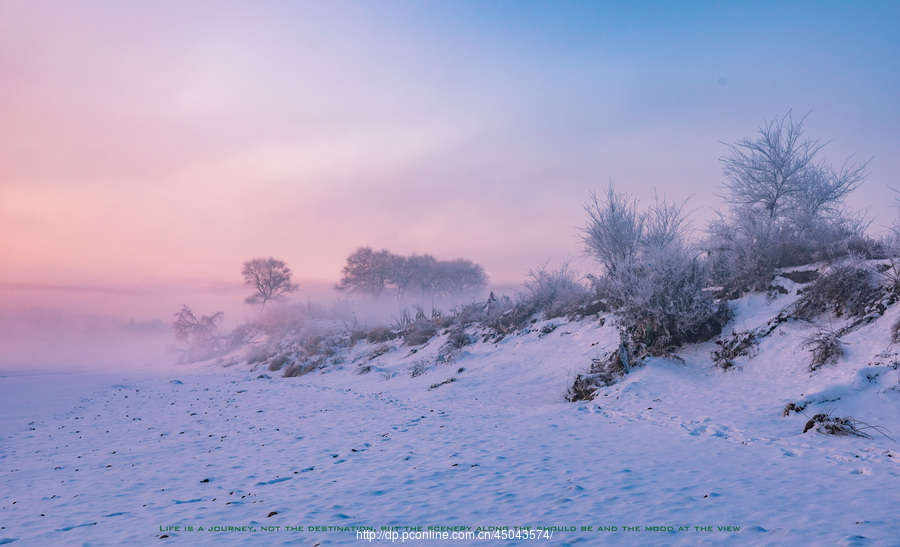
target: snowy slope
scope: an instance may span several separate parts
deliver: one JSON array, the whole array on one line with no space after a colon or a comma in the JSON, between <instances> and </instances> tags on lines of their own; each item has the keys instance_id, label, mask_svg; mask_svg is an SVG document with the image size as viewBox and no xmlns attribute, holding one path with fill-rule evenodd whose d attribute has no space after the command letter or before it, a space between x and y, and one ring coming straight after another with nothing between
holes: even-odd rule
<instances>
[{"instance_id":1,"label":"snowy slope","mask_svg":"<svg viewBox=\"0 0 900 547\"><path fill-rule=\"evenodd\" d=\"M651 358L618 383L600 390L593 402L567 403L562 397L575 376L619 343L611 320L541 321L525 333L467 346L449 362L439 362L444 335L414 349L392 341L390 351L369 360L378 345L360 342L346 352L344 365L290 379L246 363L241 353L221 365L184 366L178 373L0 378L0 541L15 545L252 544L338 545L358 542L355 527L395 527L400 533L430 526L553 529L551 538L488 541L502 544L767 545L900 545L900 524L894 502L900 482L900 446L872 429L870 439L803 432L808 417L825 410L883 428L896 439L900 433L900 381L888 330L900 312L896 304L880 319L845 336L845 358L810 374L808 352L797 347L816 327L844 325L841 319L827 318L819 326L790 320L762 340L753 358L741 357L736 368L722 372L711 363L712 342L683 349L683 360ZM731 329L750 330L765 323L792 300L793 294L768 303L762 295L740 299ZM804 407L803 413L781 414L790 402Z\"/></svg>"}]
</instances>

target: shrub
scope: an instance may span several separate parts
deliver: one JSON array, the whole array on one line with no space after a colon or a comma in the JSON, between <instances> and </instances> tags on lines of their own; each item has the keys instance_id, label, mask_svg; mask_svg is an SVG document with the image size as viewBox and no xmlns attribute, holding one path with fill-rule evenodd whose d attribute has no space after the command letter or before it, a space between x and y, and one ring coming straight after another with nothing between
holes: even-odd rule
<instances>
[{"instance_id":1,"label":"shrub","mask_svg":"<svg viewBox=\"0 0 900 547\"><path fill-rule=\"evenodd\" d=\"M820 277L820 273L816 270L796 270L798 271L784 272L779 274L780 276L799 284L806 284L816 280Z\"/></svg>"},{"instance_id":2,"label":"shrub","mask_svg":"<svg viewBox=\"0 0 900 547\"><path fill-rule=\"evenodd\" d=\"M218 326L223 317L223 312L217 312L209 316L196 317L189 306L183 305L182 309L174 315L175 318L171 326L176 342L175 348L181 352L180 362L193 362L207 359L218 356L229 349L228 339L220 334Z\"/></svg>"},{"instance_id":3,"label":"shrub","mask_svg":"<svg viewBox=\"0 0 900 547\"><path fill-rule=\"evenodd\" d=\"M732 332L730 339L718 339L714 342L719 346L718 349L712 351L712 357L716 367L726 370L730 369L735 366L734 360L739 357L744 356L748 356L752 357L755 352L758 341L754 332Z\"/></svg>"},{"instance_id":4,"label":"shrub","mask_svg":"<svg viewBox=\"0 0 900 547\"><path fill-rule=\"evenodd\" d=\"M253 348L248 352L246 364L250 365L267 361L269 359L275 355L274 349L264 345Z\"/></svg>"},{"instance_id":5,"label":"shrub","mask_svg":"<svg viewBox=\"0 0 900 547\"><path fill-rule=\"evenodd\" d=\"M273 358L269 363L268 371L278 371L288 362L290 358L287 354L280 354Z\"/></svg>"},{"instance_id":6,"label":"shrub","mask_svg":"<svg viewBox=\"0 0 900 547\"><path fill-rule=\"evenodd\" d=\"M349 338L349 343L352 348L355 344L359 341L368 339L368 332L364 329L353 328L348 330Z\"/></svg>"},{"instance_id":7,"label":"shrub","mask_svg":"<svg viewBox=\"0 0 900 547\"><path fill-rule=\"evenodd\" d=\"M670 247L663 249L650 249L642 255L644 260L621 264L614 273L600 278L599 292L606 297L631 341L651 355L662 355L683 344L709 340L720 333L723 325L731 318L731 310L727 303L716 301L711 293L706 290L708 276L702 261L681 247Z\"/></svg>"},{"instance_id":8,"label":"shrub","mask_svg":"<svg viewBox=\"0 0 900 547\"><path fill-rule=\"evenodd\" d=\"M804 428L804 433L814 429L819 433L829 435L859 437L870 439L873 437L867 433L867 430L872 430L890 439L886 434L884 428L878 426L874 426L858 420L852 417L836 417L830 411L817 414L807 421Z\"/></svg>"},{"instance_id":9,"label":"shrub","mask_svg":"<svg viewBox=\"0 0 900 547\"><path fill-rule=\"evenodd\" d=\"M797 317L806 320L810 320L827 311L832 311L837 318L845 314L851 317L860 317L866 314L867 310L878 298L880 294L874 271L862 262L857 260L848 260L831 268L828 272L809 286L795 304L794 312Z\"/></svg>"},{"instance_id":10,"label":"shrub","mask_svg":"<svg viewBox=\"0 0 900 547\"><path fill-rule=\"evenodd\" d=\"M470 344L472 341L469 336L461 327L457 327L450 331L446 345L447 348L453 350L458 350L465 346Z\"/></svg>"},{"instance_id":11,"label":"shrub","mask_svg":"<svg viewBox=\"0 0 900 547\"><path fill-rule=\"evenodd\" d=\"M466 304L457 305L451 308L451 315L456 322L463 328L471 324L485 321L487 317L488 301L480 301L482 302L473 302ZM492 291L488 300L492 301L496 299Z\"/></svg>"},{"instance_id":12,"label":"shrub","mask_svg":"<svg viewBox=\"0 0 900 547\"><path fill-rule=\"evenodd\" d=\"M800 347L809 350L811 354L811 361L809 367L809 371L815 371L827 364L834 364L844 356L844 351L836 332L832 331L819 331L802 342Z\"/></svg>"},{"instance_id":13,"label":"shrub","mask_svg":"<svg viewBox=\"0 0 900 547\"><path fill-rule=\"evenodd\" d=\"M421 345L426 343L436 334L437 330L434 324L429 321L420 321L410 326L404 335L404 344L412 346Z\"/></svg>"},{"instance_id":14,"label":"shrub","mask_svg":"<svg viewBox=\"0 0 900 547\"><path fill-rule=\"evenodd\" d=\"M429 390L433 390L438 388L444 385L455 382L457 378L453 377L449 377L451 378L446 379L441 382L433 384L429 387Z\"/></svg>"},{"instance_id":15,"label":"shrub","mask_svg":"<svg viewBox=\"0 0 900 547\"><path fill-rule=\"evenodd\" d=\"M565 399L570 402L593 399L598 388L611 385L628 372L630 367L629 362L633 360L633 356L624 338L617 351L612 352L604 358L592 359L587 374L577 374L573 383L567 390Z\"/></svg>"},{"instance_id":16,"label":"shrub","mask_svg":"<svg viewBox=\"0 0 900 547\"><path fill-rule=\"evenodd\" d=\"M501 314L493 314L489 319L488 325L496 334L505 335L520 330L526 325L539 310L537 306L532 301L520 301L514 304L510 303L509 307L503 310ZM503 309L500 305L497 310Z\"/></svg>"},{"instance_id":17,"label":"shrub","mask_svg":"<svg viewBox=\"0 0 900 547\"><path fill-rule=\"evenodd\" d=\"M388 327L384 326L371 328L366 335L366 338L369 343L383 343L397 338L399 334Z\"/></svg>"},{"instance_id":18,"label":"shrub","mask_svg":"<svg viewBox=\"0 0 900 547\"><path fill-rule=\"evenodd\" d=\"M526 308L542 311L545 320L568 315L577 309L584 306L592 299L592 295L587 286L581 281L583 277L575 270L571 269L567 260L557 270L549 270L546 262L535 269L529 270L520 295L520 300L524 303Z\"/></svg>"},{"instance_id":19,"label":"shrub","mask_svg":"<svg viewBox=\"0 0 900 547\"><path fill-rule=\"evenodd\" d=\"M313 363L303 364L295 363L288 366L285 370L283 374L283 378L297 377L302 376L311 372L317 368L317 365Z\"/></svg>"},{"instance_id":20,"label":"shrub","mask_svg":"<svg viewBox=\"0 0 900 547\"><path fill-rule=\"evenodd\" d=\"M427 370L427 362L424 360L419 360L414 363L410 369L410 377L414 378L423 375Z\"/></svg>"},{"instance_id":21,"label":"shrub","mask_svg":"<svg viewBox=\"0 0 900 547\"><path fill-rule=\"evenodd\" d=\"M640 212L636 198L626 194L617 194L611 184L603 201L592 195L593 203L587 207L589 222L582 232L586 250L602 264L605 270L602 276L592 278L597 293L615 312L626 334L636 347L652 355L665 354L684 343L708 340L721 332L721 328L730 318L730 309L726 304L717 302L707 289L709 278L708 267L698 252L687 240L689 228L683 204L671 203L657 197L648 209Z\"/></svg>"},{"instance_id":22,"label":"shrub","mask_svg":"<svg viewBox=\"0 0 900 547\"><path fill-rule=\"evenodd\" d=\"M568 388L564 399L569 402L588 401L592 400L596 391L600 385L595 378L589 375L577 374L572 385Z\"/></svg>"},{"instance_id":23,"label":"shrub","mask_svg":"<svg viewBox=\"0 0 900 547\"><path fill-rule=\"evenodd\" d=\"M369 354L367 360L371 361L382 355L383 355L391 351L391 347L385 344L383 344L373 349Z\"/></svg>"}]
</instances>

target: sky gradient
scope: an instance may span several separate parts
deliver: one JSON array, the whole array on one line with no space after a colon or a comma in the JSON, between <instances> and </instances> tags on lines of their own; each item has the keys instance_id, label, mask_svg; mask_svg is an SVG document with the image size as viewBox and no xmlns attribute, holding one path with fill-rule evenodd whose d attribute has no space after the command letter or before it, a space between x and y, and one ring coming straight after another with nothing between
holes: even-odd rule
<instances>
[{"instance_id":1,"label":"sky gradient","mask_svg":"<svg viewBox=\"0 0 900 547\"><path fill-rule=\"evenodd\" d=\"M689 198L699 229L720 203L722 144L753 135L760 123L790 111L806 118L807 135L830 141L822 154L834 163L871 160L869 181L848 200L857 208L870 207L875 232L897 216L890 203L900 167L900 4L893 2L333 2L33 1L5 0L0 7L0 296L8 307L81 305L128 319L168 318L191 293L201 302L240 302L241 262L262 255L286 260L302 287L336 283L345 257L362 244L403 254L430 253L441 259L465 257L483 265L495 284L518 283L531 266L582 256L578 235L588 194L612 181L649 200L654 190L680 201Z\"/></svg>"}]
</instances>

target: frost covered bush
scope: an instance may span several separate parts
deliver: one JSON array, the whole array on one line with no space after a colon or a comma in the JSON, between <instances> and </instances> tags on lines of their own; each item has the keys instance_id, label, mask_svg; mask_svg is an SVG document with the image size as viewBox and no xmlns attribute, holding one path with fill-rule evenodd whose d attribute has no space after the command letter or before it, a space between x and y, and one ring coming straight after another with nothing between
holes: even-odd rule
<instances>
[{"instance_id":1,"label":"frost covered bush","mask_svg":"<svg viewBox=\"0 0 900 547\"><path fill-rule=\"evenodd\" d=\"M370 361L375 359L380 356L390 352L392 348L388 345L384 344L373 349L369 354L367 358Z\"/></svg>"},{"instance_id":2,"label":"frost covered bush","mask_svg":"<svg viewBox=\"0 0 900 547\"><path fill-rule=\"evenodd\" d=\"M889 289L900 296L900 219L897 219L887 233L882 236L881 243L881 248L888 262L880 272Z\"/></svg>"},{"instance_id":3,"label":"frost covered bush","mask_svg":"<svg viewBox=\"0 0 900 547\"><path fill-rule=\"evenodd\" d=\"M366 335L366 338L369 343L382 343L397 338L399 334L388 327L383 326L370 329Z\"/></svg>"},{"instance_id":4,"label":"frost covered bush","mask_svg":"<svg viewBox=\"0 0 900 547\"><path fill-rule=\"evenodd\" d=\"M813 430L819 433L829 435L858 437L870 439L874 438L866 430L872 430L886 437L885 429L878 426L874 426L858 420L852 417L836 417L830 411L817 414L807 421L803 433Z\"/></svg>"},{"instance_id":5,"label":"frost covered bush","mask_svg":"<svg viewBox=\"0 0 900 547\"><path fill-rule=\"evenodd\" d=\"M290 358L287 354L280 354L273 358L269 363L268 370L273 372L281 369L285 364L289 362Z\"/></svg>"},{"instance_id":6,"label":"frost covered bush","mask_svg":"<svg viewBox=\"0 0 900 547\"><path fill-rule=\"evenodd\" d=\"M451 315L456 322L463 327L467 326L474 323L479 323L485 321L488 315L488 302L496 299L492 291L488 301L473 302L466 304L461 304L451 308Z\"/></svg>"},{"instance_id":7,"label":"frost covered bush","mask_svg":"<svg viewBox=\"0 0 900 547\"><path fill-rule=\"evenodd\" d=\"M409 326L404 335L404 344L412 346L421 345L426 343L438 332L436 327L431 321L419 321Z\"/></svg>"},{"instance_id":8,"label":"frost covered bush","mask_svg":"<svg viewBox=\"0 0 900 547\"><path fill-rule=\"evenodd\" d=\"M641 259L620 265L616 272L600 278L599 289L612 307L633 343L656 356L682 344L708 340L719 334L723 325L731 318L728 304L717 302L707 288L708 274L702 261L684 248L670 246L666 248L648 249Z\"/></svg>"},{"instance_id":9,"label":"frost covered bush","mask_svg":"<svg viewBox=\"0 0 900 547\"><path fill-rule=\"evenodd\" d=\"M454 329L462 329L473 324L479 324L491 331L496 335L505 335L523 328L539 310L531 299L520 297L515 300L506 295L496 296L492 291L486 301L478 302L457 306L452 309L451 324L455 325Z\"/></svg>"},{"instance_id":10,"label":"frost covered bush","mask_svg":"<svg viewBox=\"0 0 900 547\"><path fill-rule=\"evenodd\" d=\"M858 260L848 260L834 266L825 274L808 286L795 304L794 314L800 319L810 320L828 311L832 311L837 318L846 315L852 317L862 317L880 295L880 289L874 272L865 262Z\"/></svg>"},{"instance_id":11,"label":"frost covered bush","mask_svg":"<svg viewBox=\"0 0 900 547\"><path fill-rule=\"evenodd\" d=\"M421 360L414 362L410 370L410 377L414 378L423 375L427 372L427 366L428 364L426 360Z\"/></svg>"},{"instance_id":12,"label":"frost covered bush","mask_svg":"<svg viewBox=\"0 0 900 547\"><path fill-rule=\"evenodd\" d=\"M719 348L712 351L711 355L715 365L723 370L728 370L735 366L735 359L744 356L753 356L756 352L756 348L758 341L754 332L739 331L732 332L729 338L721 338L714 341Z\"/></svg>"},{"instance_id":13,"label":"frost covered bush","mask_svg":"<svg viewBox=\"0 0 900 547\"><path fill-rule=\"evenodd\" d=\"M583 277L575 270L570 268L567 260L559 269L551 270L547 268L547 263L529 271L519 296L520 301L528 308L542 311L544 320L569 315L578 309L583 307L592 300L592 293L582 281Z\"/></svg>"},{"instance_id":14,"label":"frost covered bush","mask_svg":"<svg viewBox=\"0 0 900 547\"><path fill-rule=\"evenodd\" d=\"M627 347L623 341L618 350L612 352L604 358L592 359L591 365L586 374L577 374L572 384L566 391L565 400L569 402L575 402L583 400L591 400L599 388L611 385L619 378L627 373L629 367L628 362L632 357Z\"/></svg>"},{"instance_id":15,"label":"frost covered bush","mask_svg":"<svg viewBox=\"0 0 900 547\"><path fill-rule=\"evenodd\" d=\"M317 368L317 364L313 363L302 364L300 363L295 363L288 366L283 373L283 377L286 378L297 377L302 376L311 372Z\"/></svg>"},{"instance_id":16,"label":"frost covered bush","mask_svg":"<svg viewBox=\"0 0 900 547\"><path fill-rule=\"evenodd\" d=\"M447 340L446 347L451 350L457 350L468 345L472 342L472 339L467 335L462 327L457 327L450 330Z\"/></svg>"},{"instance_id":17,"label":"frost covered bush","mask_svg":"<svg viewBox=\"0 0 900 547\"><path fill-rule=\"evenodd\" d=\"M274 350L267 346L259 346L251 349L248 353L246 363L249 365L263 362L274 356L275 354Z\"/></svg>"},{"instance_id":18,"label":"frost covered bush","mask_svg":"<svg viewBox=\"0 0 900 547\"><path fill-rule=\"evenodd\" d=\"M708 340L721 332L721 327L730 317L730 310L726 304L718 302L708 289L709 275L706 263L687 237L689 230L683 204L677 204L656 198L650 208L640 211L636 198L625 193L618 193L611 184L603 199L592 194L592 202L586 208L590 220L582 232L586 250L598 260L605 269L601 276L592 278L596 290L615 312L627 336L635 346L652 355L663 354L684 343Z\"/></svg>"},{"instance_id":19,"label":"frost covered bush","mask_svg":"<svg viewBox=\"0 0 900 547\"><path fill-rule=\"evenodd\" d=\"M800 347L809 350L811 354L811 361L809 367L809 371L815 371L827 364L834 364L845 355L837 333L833 331L819 331L802 342Z\"/></svg>"},{"instance_id":20,"label":"frost covered bush","mask_svg":"<svg viewBox=\"0 0 900 547\"><path fill-rule=\"evenodd\" d=\"M509 299L510 306L499 314L492 316L489 320L488 325L496 334L505 335L522 329L527 325L536 321L532 317L540 310L533 302L526 300L520 300L513 305Z\"/></svg>"}]
</instances>

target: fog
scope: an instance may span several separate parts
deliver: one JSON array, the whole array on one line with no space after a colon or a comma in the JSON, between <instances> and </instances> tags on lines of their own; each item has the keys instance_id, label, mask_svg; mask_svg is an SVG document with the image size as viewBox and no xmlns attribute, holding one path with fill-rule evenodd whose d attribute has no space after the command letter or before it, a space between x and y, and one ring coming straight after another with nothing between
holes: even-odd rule
<instances>
[{"instance_id":1,"label":"fog","mask_svg":"<svg viewBox=\"0 0 900 547\"><path fill-rule=\"evenodd\" d=\"M159 282L136 286L77 286L9 285L0 286L0 375L59 372L104 371L140 367L170 367L175 360L167 351L172 342L170 327L172 315L183 304L195 305L198 309L215 308L220 311L232 300L241 303L236 284L185 282ZM239 309L232 305L225 314L233 316Z\"/></svg>"},{"instance_id":2,"label":"fog","mask_svg":"<svg viewBox=\"0 0 900 547\"><path fill-rule=\"evenodd\" d=\"M355 297L333 290L333 283L311 280L299 281L300 289L284 301L268 305L265 310L243 303L250 290L238 282L159 282L136 286L60 286L12 285L0 286L0 376L71 372L97 372L136 369L167 369L176 366L180 353L173 350L174 337L171 331L173 316L184 305L189 305L197 315L210 315L219 311L225 313L220 328L226 332L241 324L263 320L268 323L291 320L301 317L326 317L345 321L349 327L357 326L394 325L407 307L414 318L417 304L429 317L434 309L448 314L454 305L486 296L490 290L512 295L514 287L490 287L481 294L453 299L442 298L428 299L385 297L378 299Z\"/></svg>"}]
</instances>

